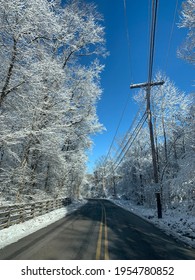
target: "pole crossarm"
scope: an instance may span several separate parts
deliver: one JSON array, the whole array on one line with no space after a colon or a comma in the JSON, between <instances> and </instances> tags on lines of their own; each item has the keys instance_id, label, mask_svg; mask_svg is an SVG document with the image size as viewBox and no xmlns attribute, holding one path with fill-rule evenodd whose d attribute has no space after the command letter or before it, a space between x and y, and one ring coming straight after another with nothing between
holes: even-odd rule
<instances>
[{"instance_id":1,"label":"pole crossarm","mask_svg":"<svg viewBox=\"0 0 195 280\"><path fill-rule=\"evenodd\" d=\"M166 82L163 81L159 81L161 82L156 82L146 83L132 84L130 85L130 89L140 88L149 87L155 86L162 85Z\"/></svg>"}]
</instances>

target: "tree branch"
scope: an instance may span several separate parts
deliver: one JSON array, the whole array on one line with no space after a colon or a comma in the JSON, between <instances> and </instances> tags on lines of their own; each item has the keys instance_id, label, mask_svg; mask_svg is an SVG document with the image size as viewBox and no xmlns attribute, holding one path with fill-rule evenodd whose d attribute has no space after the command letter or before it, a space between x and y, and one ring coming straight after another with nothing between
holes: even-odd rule
<instances>
[{"instance_id":1,"label":"tree branch","mask_svg":"<svg viewBox=\"0 0 195 280\"><path fill-rule=\"evenodd\" d=\"M7 75L4 86L3 86L0 98L0 106L1 106L4 99L8 93L7 94L7 89L9 85L13 70L14 64L15 64L17 49L17 42L15 38L13 38L14 43L13 46L13 50L10 64Z\"/></svg>"}]
</instances>

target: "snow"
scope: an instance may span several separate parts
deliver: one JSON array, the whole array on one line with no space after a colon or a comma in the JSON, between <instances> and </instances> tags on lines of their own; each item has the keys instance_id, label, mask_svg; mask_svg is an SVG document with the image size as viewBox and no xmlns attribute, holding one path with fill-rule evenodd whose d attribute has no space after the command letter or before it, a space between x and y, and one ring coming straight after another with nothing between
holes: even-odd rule
<instances>
[{"instance_id":1,"label":"snow","mask_svg":"<svg viewBox=\"0 0 195 280\"><path fill-rule=\"evenodd\" d=\"M175 209L173 210L169 209L165 211L161 214L163 215L162 219L157 219L157 214L155 209L147 208L143 206L137 205L127 200L115 200L111 199L112 202L121 207L143 218L158 227L162 230L167 234L183 242L190 247L195 248L195 216L189 215L188 211L184 208Z\"/></svg>"},{"instance_id":2,"label":"snow","mask_svg":"<svg viewBox=\"0 0 195 280\"><path fill-rule=\"evenodd\" d=\"M86 200L76 200L71 203L71 204L67 206L53 211L44 215L39 216L27 221L23 223L14 225L0 231L0 249L12 243L16 242L20 239L38 230L47 226L52 223L53 223L69 214L74 211L76 210L86 203Z\"/></svg>"},{"instance_id":3,"label":"snow","mask_svg":"<svg viewBox=\"0 0 195 280\"><path fill-rule=\"evenodd\" d=\"M156 210L142 206L133 204L133 203L127 200L117 200L109 199L114 203L152 223L163 230L167 234L173 236L173 237L182 241L191 247L195 248L195 216L188 215L187 211L184 211L184 208L180 209L169 210L163 211L163 218L158 220ZM21 224L14 225L8 228L4 229L0 231L0 249L12 243L16 242L20 239L42 228L47 226L52 223L64 217L68 214L74 211L83 205L88 201L85 200L73 201L73 203L63 208L55 210L49 213L35 218Z\"/></svg>"}]
</instances>

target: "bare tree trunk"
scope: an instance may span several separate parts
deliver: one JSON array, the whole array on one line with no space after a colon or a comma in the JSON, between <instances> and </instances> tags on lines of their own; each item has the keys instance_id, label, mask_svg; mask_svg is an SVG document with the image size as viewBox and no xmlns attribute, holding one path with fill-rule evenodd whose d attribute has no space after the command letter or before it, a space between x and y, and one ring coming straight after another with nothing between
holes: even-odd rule
<instances>
[{"instance_id":1,"label":"bare tree trunk","mask_svg":"<svg viewBox=\"0 0 195 280\"><path fill-rule=\"evenodd\" d=\"M168 158L167 145L166 131L165 126L164 117L162 114L162 126L163 130L164 142L164 147L165 159L165 163L169 162L168 161Z\"/></svg>"},{"instance_id":2,"label":"bare tree trunk","mask_svg":"<svg viewBox=\"0 0 195 280\"><path fill-rule=\"evenodd\" d=\"M154 140L153 127L151 117L151 113L149 109L148 114L148 123L150 135L151 148L152 154L153 169L154 175L154 182L157 183L158 183L158 170L157 165L156 152Z\"/></svg>"},{"instance_id":3,"label":"bare tree trunk","mask_svg":"<svg viewBox=\"0 0 195 280\"><path fill-rule=\"evenodd\" d=\"M14 65L16 60L17 50L17 42L15 38L13 38L13 48L11 60L8 71L4 86L3 86L0 97L0 108L2 104L4 100L4 99L10 91L9 92L8 88L10 81L13 71Z\"/></svg>"},{"instance_id":4,"label":"bare tree trunk","mask_svg":"<svg viewBox=\"0 0 195 280\"><path fill-rule=\"evenodd\" d=\"M4 146L0 147L0 167L3 161L4 151L3 147ZM0 171L1 173L1 168Z\"/></svg>"},{"instance_id":5,"label":"bare tree trunk","mask_svg":"<svg viewBox=\"0 0 195 280\"><path fill-rule=\"evenodd\" d=\"M173 146L174 158L177 163L178 158L177 153L177 145L176 144L179 137L178 138L175 134L173 137Z\"/></svg>"},{"instance_id":6,"label":"bare tree trunk","mask_svg":"<svg viewBox=\"0 0 195 280\"><path fill-rule=\"evenodd\" d=\"M29 139L29 140L25 148L24 149L23 156L20 166L22 170L22 174L21 177L22 175L21 181L18 187L16 198L17 203L19 201L20 201L21 192L22 192L25 186L25 173L24 175L26 167L29 161L29 157L30 149L32 141L32 139Z\"/></svg>"},{"instance_id":7,"label":"bare tree trunk","mask_svg":"<svg viewBox=\"0 0 195 280\"><path fill-rule=\"evenodd\" d=\"M140 204L143 205L144 203L145 198L144 197L144 192L143 177L141 173L139 174L140 180Z\"/></svg>"},{"instance_id":8,"label":"bare tree trunk","mask_svg":"<svg viewBox=\"0 0 195 280\"><path fill-rule=\"evenodd\" d=\"M152 118L154 119L154 136L155 142L156 152L156 156L157 164L158 174L160 174L160 169L159 156L158 141L157 133L156 122L156 117Z\"/></svg>"},{"instance_id":9,"label":"bare tree trunk","mask_svg":"<svg viewBox=\"0 0 195 280\"><path fill-rule=\"evenodd\" d=\"M47 167L47 168L45 180L45 189L47 193L49 190L48 185L49 173L50 169L50 165L48 162Z\"/></svg>"},{"instance_id":10,"label":"bare tree trunk","mask_svg":"<svg viewBox=\"0 0 195 280\"><path fill-rule=\"evenodd\" d=\"M182 141L183 149L183 154L187 153L186 152L185 141L185 135L184 133Z\"/></svg>"},{"instance_id":11,"label":"bare tree trunk","mask_svg":"<svg viewBox=\"0 0 195 280\"><path fill-rule=\"evenodd\" d=\"M38 165L40 159L39 152L38 150L34 150L32 153L31 164L31 168L32 172L31 177L31 183L33 188L34 188L36 184L35 180L36 176L36 173L35 175Z\"/></svg>"}]
</instances>

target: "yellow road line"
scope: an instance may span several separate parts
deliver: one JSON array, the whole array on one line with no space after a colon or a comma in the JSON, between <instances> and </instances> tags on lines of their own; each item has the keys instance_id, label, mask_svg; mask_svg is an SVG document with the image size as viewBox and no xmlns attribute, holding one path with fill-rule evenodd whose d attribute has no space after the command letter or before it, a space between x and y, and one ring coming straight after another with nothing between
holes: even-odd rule
<instances>
[{"instance_id":1,"label":"yellow road line","mask_svg":"<svg viewBox=\"0 0 195 280\"><path fill-rule=\"evenodd\" d=\"M102 208L102 213L100 225L98 239L96 253L96 260L99 260L101 257L102 242L103 236L103 225L104 227L104 259L107 260L109 259L108 246L108 234L106 218L106 213L104 205L101 202ZM103 222L104 220L104 224Z\"/></svg>"},{"instance_id":2,"label":"yellow road line","mask_svg":"<svg viewBox=\"0 0 195 280\"><path fill-rule=\"evenodd\" d=\"M100 225L98 239L96 253L96 260L99 260L101 255L101 248L102 234L103 220L103 210L102 213Z\"/></svg>"},{"instance_id":3,"label":"yellow road line","mask_svg":"<svg viewBox=\"0 0 195 280\"><path fill-rule=\"evenodd\" d=\"M104 207L105 222L105 228L104 226L105 234L105 251L104 258L105 260L109 260L108 245L108 232L107 227L106 216L106 212Z\"/></svg>"}]
</instances>

